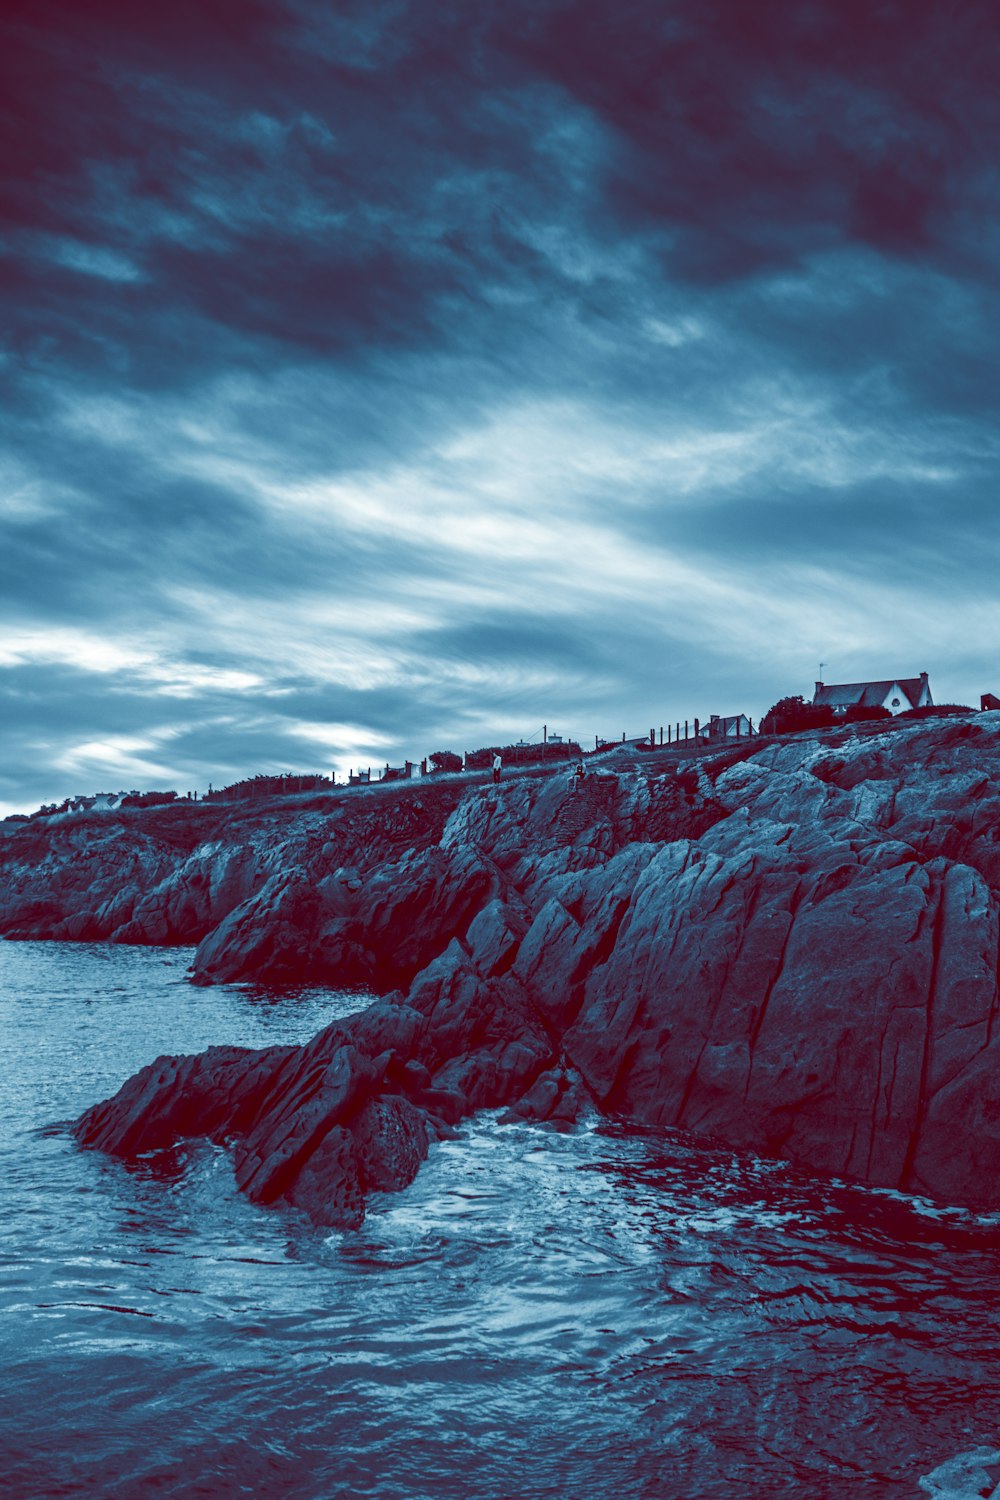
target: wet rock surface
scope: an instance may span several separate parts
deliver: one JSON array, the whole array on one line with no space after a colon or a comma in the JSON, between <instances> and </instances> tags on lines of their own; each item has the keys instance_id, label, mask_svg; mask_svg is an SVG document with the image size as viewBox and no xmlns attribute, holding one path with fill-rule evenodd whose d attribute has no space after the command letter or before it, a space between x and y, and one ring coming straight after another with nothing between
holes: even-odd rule
<instances>
[{"instance_id":1,"label":"wet rock surface","mask_svg":"<svg viewBox=\"0 0 1000 1500\"><path fill-rule=\"evenodd\" d=\"M564 775L468 791L430 840L359 854L346 875L329 849L272 875L201 943L196 966L203 979L264 971L375 982L388 992L366 1011L318 1036L307 1048L246 1055L218 1048L196 1059L160 1060L78 1122L82 1142L127 1154L199 1132L233 1144L240 1184L258 1201L291 1200L325 1222L356 1222L368 1192L406 1184L433 1140L475 1109L496 1108L566 1128L587 1108L653 1127L679 1127L821 1171L963 1204L1000 1204L1000 1040L997 1027L1000 870L1000 715L764 744L684 762L592 776L576 790Z\"/></svg>"}]
</instances>

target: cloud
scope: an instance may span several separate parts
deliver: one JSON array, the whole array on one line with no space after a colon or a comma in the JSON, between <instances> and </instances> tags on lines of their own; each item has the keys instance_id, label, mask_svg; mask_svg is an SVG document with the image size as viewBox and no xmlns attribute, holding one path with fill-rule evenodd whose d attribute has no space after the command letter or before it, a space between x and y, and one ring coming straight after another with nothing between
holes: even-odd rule
<instances>
[{"instance_id":1,"label":"cloud","mask_svg":"<svg viewBox=\"0 0 1000 1500\"><path fill-rule=\"evenodd\" d=\"M141 736L116 735L73 745L59 756L55 763L57 769L72 776L92 776L118 778L156 778L170 775L169 769L162 762L148 757L144 752L155 751L165 742L174 738L179 731L173 726L149 731Z\"/></svg>"},{"instance_id":2,"label":"cloud","mask_svg":"<svg viewBox=\"0 0 1000 1500\"><path fill-rule=\"evenodd\" d=\"M669 7L552 4L538 8L530 27L511 26L515 51L605 122L616 143L607 163L607 186L613 205L635 225L672 231L663 243L673 274L707 284L798 263L803 255L856 239L889 254L953 253L964 240L964 218L989 167L988 141L997 123L997 97L989 82L1000 48L1000 27L992 7L976 3L958 15L926 3L871 6L832 0L797 7L747 6L737 0L692 1Z\"/></svg>"},{"instance_id":3,"label":"cloud","mask_svg":"<svg viewBox=\"0 0 1000 1500\"><path fill-rule=\"evenodd\" d=\"M115 640L71 629L50 628L14 630L7 632L0 646L0 666L7 667L43 663L63 664L92 673L113 673L133 668L143 662L142 654Z\"/></svg>"},{"instance_id":4,"label":"cloud","mask_svg":"<svg viewBox=\"0 0 1000 1500\"><path fill-rule=\"evenodd\" d=\"M202 787L262 771L364 763L531 734L543 721L583 738L716 711L760 712L784 692L807 690L823 658L841 679L929 669L938 696L972 699L993 671L998 391L995 177L999 27L992 7L817 2L789 8L689 0L670 6L515 0L473 6L205 0L157 8L42 0L4 12L0 31L0 394L7 420L0 447L0 793L9 806L49 801L102 776Z\"/></svg>"}]
</instances>

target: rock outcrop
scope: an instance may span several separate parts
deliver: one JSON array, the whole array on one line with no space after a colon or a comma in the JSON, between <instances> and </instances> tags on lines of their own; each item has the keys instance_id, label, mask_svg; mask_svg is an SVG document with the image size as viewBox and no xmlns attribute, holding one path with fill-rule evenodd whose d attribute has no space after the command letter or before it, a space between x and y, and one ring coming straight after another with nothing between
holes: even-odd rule
<instances>
[{"instance_id":1,"label":"rock outcrop","mask_svg":"<svg viewBox=\"0 0 1000 1500\"><path fill-rule=\"evenodd\" d=\"M329 910L360 886L360 872L375 870L404 851L415 853L435 845L464 788L453 783L407 786L386 796L331 794L232 804L180 802L162 807L59 816L31 821L0 840L0 934L8 938L97 941L151 945L190 945L210 936L231 913L242 912L252 929L258 926L254 910L271 908L297 932L304 927L310 907L319 909L311 888L321 886ZM295 978L297 942L286 954L274 920L270 923L274 953L253 946L242 955L246 973ZM214 977L209 947L204 977ZM235 970L232 958L222 968Z\"/></svg>"},{"instance_id":2,"label":"rock outcrop","mask_svg":"<svg viewBox=\"0 0 1000 1500\"><path fill-rule=\"evenodd\" d=\"M319 858L273 874L201 942L196 965L203 979L260 971L375 980L389 994L302 1048L159 1061L79 1121L81 1141L127 1155L198 1132L233 1144L241 1186L261 1202L283 1197L328 1222L357 1221L367 1192L408 1182L431 1141L474 1109L504 1107L518 1116L569 1124L585 1106L650 1127L681 1127L828 1173L971 1205L1000 1205L1000 1036L997 981L1000 911L1000 714L730 748L697 760L591 776L576 790L564 775L468 792L436 838L328 872Z\"/></svg>"}]
</instances>

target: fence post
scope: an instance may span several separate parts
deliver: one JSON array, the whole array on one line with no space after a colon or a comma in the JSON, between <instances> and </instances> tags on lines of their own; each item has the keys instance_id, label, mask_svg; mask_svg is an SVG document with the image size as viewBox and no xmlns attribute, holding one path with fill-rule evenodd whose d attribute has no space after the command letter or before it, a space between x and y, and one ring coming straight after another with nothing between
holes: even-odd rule
<instances>
[{"instance_id":1,"label":"fence post","mask_svg":"<svg viewBox=\"0 0 1000 1500\"><path fill-rule=\"evenodd\" d=\"M686 743L689 736L689 721L685 720L685 735L684 737Z\"/></svg>"}]
</instances>

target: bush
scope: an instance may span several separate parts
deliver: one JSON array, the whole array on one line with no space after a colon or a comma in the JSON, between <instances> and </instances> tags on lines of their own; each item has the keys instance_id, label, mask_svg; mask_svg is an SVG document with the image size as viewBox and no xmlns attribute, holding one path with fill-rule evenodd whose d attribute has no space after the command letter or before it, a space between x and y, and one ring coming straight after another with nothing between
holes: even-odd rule
<instances>
[{"instance_id":1,"label":"bush","mask_svg":"<svg viewBox=\"0 0 1000 1500\"><path fill-rule=\"evenodd\" d=\"M470 769L487 769L491 767L494 756L499 753L503 759L503 748L498 746L490 746L468 752L466 756L466 766Z\"/></svg>"},{"instance_id":2,"label":"bush","mask_svg":"<svg viewBox=\"0 0 1000 1500\"><path fill-rule=\"evenodd\" d=\"M833 709L824 705L815 705L805 702L802 695L785 697L774 704L762 721L760 727L761 734L780 734L793 733L815 728L831 727L837 721Z\"/></svg>"},{"instance_id":3,"label":"bush","mask_svg":"<svg viewBox=\"0 0 1000 1500\"><path fill-rule=\"evenodd\" d=\"M131 792L122 798L120 805L122 807L145 808L167 804L177 800L177 791L169 791Z\"/></svg>"},{"instance_id":4,"label":"bush","mask_svg":"<svg viewBox=\"0 0 1000 1500\"><path fill-rule=\"evenodd\" d=\"M461 771L463 767L462 757L448 749L432 753L427 759L432 773L452 772Z\"/></svg>"},{"instance_id":5,"label":"bush","mask_svg":"<svg viewBox=\"0 0 1000 1500\"><path fill-rule=\"evenodd\" d=\"M330 778L321 773L285 773L270 775L261 773L225 787L207 791L203 796L203 801L222 801L288 795L317 790L332 785Z\"/></svg>"},{"instance_id":6,"label":"bush","mask_svg":"<svg viewBox=\"0 0 1000 1500\"><path fill-rule=\"evenodd\" d=\"M550 761L578 760L583 753L579 744L573 741L531 743L527 745L488 746L467 753L466 764L469 769L490 769L496 753L500 755L505 768L521 765L532 765Z\"/></svg>"},{"instance_id":7,"label":"bush","mask_svg":"<svg viewBox=\"0 0 1000 1500\"><path fill-rule=\"evenodd\" d=\"M872 722L891 719L893 717L890 710L880 705L870 706L856 705L837 718L837 722L852 724L866 722Z\"/></svg>"},{"instance_id":8,"label":"bush","mask_svg":"<svg viewBox=\"0 0 1000 1500\"><path fill-rule=\"evenodd\" d=\"M969 714L976 711L967 705L947 704L927 705L903 711L898 717L902 719L910 719L941 716L948 716Z\"/></svg>"}]
</instances>

